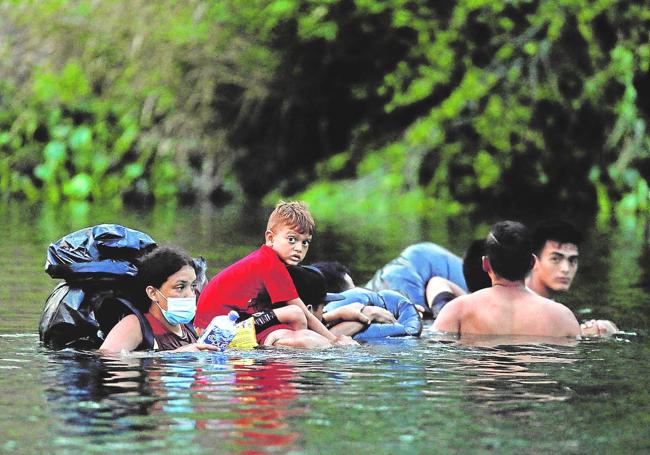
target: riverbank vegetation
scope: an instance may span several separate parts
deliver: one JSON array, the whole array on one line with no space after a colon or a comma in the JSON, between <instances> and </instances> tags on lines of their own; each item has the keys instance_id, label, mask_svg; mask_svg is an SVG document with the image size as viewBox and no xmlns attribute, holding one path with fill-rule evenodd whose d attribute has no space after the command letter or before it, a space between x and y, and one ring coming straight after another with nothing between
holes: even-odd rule
<instances>
[{"instance_id":1,"label":"riverbank vegetation","mask_svg":"<svg viewBox=\"0 0 650 455\"><path fill-rule=\"evenodd\" d=\"M130 1L50 0L32 2L0 0L0 190L2 197L51 202L133 203L250 200L299 194L321 211L364 210L424 212L437 209L450 213L478 209L525 213L561 207L568 211L614 211L631 217L648 212L650 169L650 141L647 128L650 106L650 9L638 2L570 0L547 1L310 0Z\"/></svg>"}]
</instances>

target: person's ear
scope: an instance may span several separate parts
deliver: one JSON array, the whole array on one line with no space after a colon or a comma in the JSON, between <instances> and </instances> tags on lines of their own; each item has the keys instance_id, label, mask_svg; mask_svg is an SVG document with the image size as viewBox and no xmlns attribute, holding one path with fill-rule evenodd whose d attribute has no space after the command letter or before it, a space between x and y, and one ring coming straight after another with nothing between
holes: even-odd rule
<instances>
[{"instance_id":1,"label":"person's ear","mask_svg":"<svg viewBox=\"0 0 650 455\"><path fill-rule=\"evenodd\" d=\"M145 292L149 298L150 300L155 302L158 301L157 296L156 289L152 286L150 285L145 288Z\"/></svg>"},{"instance_id":2,"label":"person's ear","mask_svg":"<svg viewBox=\"0 0 650 455\"><path fill-rule=\"evenodd\" d=\"M310 304L306 305L306 307L307 308L309 312L313 314L314 313L313 308L314 307Z\"/></svg>"},{"instance_id":3,"label":"person's ear","mask_svg":"<svg viewBox=\"0 0 650 455\"><path fill-rule=\"evenodd\" d=\"M491 265L487 256L482 256L482 268L484 272L489 273L491 269Z\"/></svg>"},{"instance_id":4,"label":"person's ear","mask_svg":"<svg viewBox=\"0 0 650 455\"><path fill-rule=\"evenodd\" d=\"M270 247L274 246L273 245L274 233L269 229L268 228L265 232L265 244Z\"/></svg>"},{"instance_id":5,"label":"person's ear","mask_svg":"<svg viewBox=\"0 0 650 455\"><path fill-rule=\"evenodd\" d=\"M534 254L532 254L531 257L530 263L528 269L528 271L532 270L537 262L538 260L537 256Z\"/></svg>"}]
</instances>

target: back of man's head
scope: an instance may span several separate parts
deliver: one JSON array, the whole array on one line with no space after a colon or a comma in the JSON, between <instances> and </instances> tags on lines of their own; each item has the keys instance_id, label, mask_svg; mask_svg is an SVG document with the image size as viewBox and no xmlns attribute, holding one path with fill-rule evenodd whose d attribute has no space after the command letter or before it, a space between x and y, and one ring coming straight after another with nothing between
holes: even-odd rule
<instances>
[{"instance_id":1,"label":"back of man's head","mask_svg":"<svg viewBox=\"0 0 650 455\"><path fill-rule=\"evenodd\" d=\"M349 268L337 261L319 261L310 265L320 271L324 278L327 291L335 293L341 292L351 288L350 285L346 279L346 275L349 276L350 272Z\"/></svg>"},{"instance_id":2,"label":"back of man's head","mask_svg":"<svg viewBox=\"0 0 650 455\"><path fill-rule=\"evenodd\" d=\"M463 259L463 274L469 291L474 292L481 289L491 287L491 281L489 275L482 269L482 258L485 254L485 239L477 239L472 242L465 252Z\"/></svg>"},{"instance_id":3,"label":"back of man's head","mask_svg":"<svg viewBox=\"0 0 650 455\"><path fill-rule=\"evenodd\" d=\"M486 239L485 248L491 266L494 272L501 277L512 281L523 280L530 269L532 265L532 249L531 236L529 230L521 223L513 221L502 221L493 225Z\"/></svg>"},{"instance_id":4,"label":"back of man's head","mask_svg":"<svg viewBox=\"0 0 650 455\"><path fill-rule=\"evenodd\" d=\"M533 252L539 256L547 241L555 241L561 244L568 243L574 244L577 246L582 242L582 234L570 223L564 220L556 219L549 219L538 224L534 230L532 236L532 242Z\"/></svg>"},{"instance_id":5,"label":"back of man's head","mask_svg":"<svg viewBox=\"0 0 650 455\"><path fill-rule=\"evenodd\" d=\"M324 277L320 271L314 267L310 266L294 265L288 265L287 269L291 277L299 297L305 305L311 305L313 311L325 305L326 296L327 296ZM252 301L252 307L257 311L263 311L272 309L273 305L267 291L264 287Z\"/></svg>"}]
</instances>

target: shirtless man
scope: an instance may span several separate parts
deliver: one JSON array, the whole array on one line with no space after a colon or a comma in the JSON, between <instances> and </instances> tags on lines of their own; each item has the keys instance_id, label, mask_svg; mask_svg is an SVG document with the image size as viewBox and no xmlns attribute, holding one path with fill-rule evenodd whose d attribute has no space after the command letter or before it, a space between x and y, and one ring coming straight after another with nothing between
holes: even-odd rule
<instances>
[{"instance_id":1,"label":"shirtless man","mask_svg":"<svg viewBox=\"0 0 650 455\"><path fill-rule=\"evenodd\" d=\"M582 234L571 224L562 220L547 220L542 222L535 228L532 239L535 258L535 263L530 274L526 280L526 284L531 290L544 297L555 300L559 293L569 291L578 269L579 245L582 240ZM581 323L583 335L611 335L619 331L614 323L608 320L596 320L592 319Z\"/></svg>"},{"instance_id":2,"label":"shirtless man","mask_svg":"<svg viewBox=\"0 0 650 455\"><path fill-rule=\"evenodd\" d=\"M528 229L521 223L510 221L495 223L486 239L485 249L486 254L481 261L492 282L492 287L459 297L446 304L432 325L432 331L455 333L461 336L465 334L524 335L544 337L576 337L580 335L580 327L571 310L561 304L538 295L527 288L524 281L526 275L534 263L530 235Z\"/></svg>"}]
</instances>

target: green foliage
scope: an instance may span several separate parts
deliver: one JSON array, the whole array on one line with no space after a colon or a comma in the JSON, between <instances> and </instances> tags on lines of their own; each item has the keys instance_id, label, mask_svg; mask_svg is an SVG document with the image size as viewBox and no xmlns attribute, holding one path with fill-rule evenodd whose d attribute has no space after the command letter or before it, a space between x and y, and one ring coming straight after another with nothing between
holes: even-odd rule
<instances>
[{"instance_id":1,"label":"green foliage","mask_svg":"<svg viewBox=\"0 0 650 455\"><path fill-rule=\"evenodd\" d=\"M203 197L228 179L228 171L201 162L231 163L231 147L214 138L225 135L227 125L214 125L214 105L220 103L218 84L241 86L245 95L240 100L252 99L265 91L258 81L266 79L275 64L264 46L256 46L236 29L222 26L229 21L219 6L207 1L170 2L162 6L143 1L93 2L88 1L70 2L49 0L42 2L0 2L7 28L0 28L0 34L11 44L0 49L2 81L10 92L0 98L0 186L15 196L58 203L63 199L98 201L154 198L161 201L174 200L180 190ZM197 180L204 186L181 184Z\"/></svg>"},{"instance_id":2,"label":"green foliage","mask_svg":"<svg viewBox=\"0 0 650 455\"><path fill-rule=\"evenodd\" d=\"M588 208L600 204L605 207L622 196L625 209L638 214L648 203L644 188L650 176L634 171L635 166L648 169L650 144L647 130L648 102L639 103L639 90L650 91L648 37L649 11L646 7L622 1L510 2L460 1L444 5L421 1L382 2L365 0L354 3L368 14L392 14L394 28L406 27L416 32L417 44L384 77L384 84L376 90L391 97L384 107L391 114L418 104L429 108L405 127L405 132L393 144L367 151L356 171L362 177L376 170L382 159L395 165L384 167L384 172L399 172L408 176L404 158L393 161L392 151L398 148L414 162L419 163L420 179L429 195L439 200L462 201L469 210L478 202L514 208L565 206ZM407 192L409 187L403 182L402 191Z\"/></svg>"},{"instance_id":3,"label":"green foliage","mask_svg":"<svg viewBox=\"0 0 650 455\"><path fill-rule=\"evenodd\" d=\"M383 194L410 201L435 200L449 213L478 207L524 210L532 208L613 206L619 200L622 213L640 213L648 207L650 86L650 10L641 3L618 0L518 0L434 2L423 0L243 0L134 1L94 2L89 0L26 2L0 0L0 43L0 172L1 194L55 202L113 200L136 196L143 200L171 201L191 194L203 200L226 190L254 197L298 191L314 181L344 178L345 185L315 186L304 195L343 202L346 196L335 196L337 186L366 195L357 199L364 209L381 210ZM409 209L423 210L421 202L409 202Z\"/></svg>"}]
</instances>

